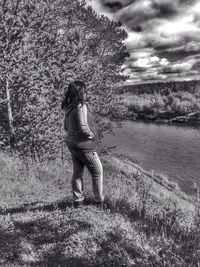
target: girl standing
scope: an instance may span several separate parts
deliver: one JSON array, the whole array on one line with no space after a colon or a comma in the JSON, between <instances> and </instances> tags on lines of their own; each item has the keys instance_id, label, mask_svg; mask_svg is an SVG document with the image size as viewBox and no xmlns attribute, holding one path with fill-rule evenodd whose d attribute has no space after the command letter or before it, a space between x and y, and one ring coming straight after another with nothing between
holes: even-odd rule
<instances>
[{"instance_id":1,"label":"girl standing","mask_svg":"<svg viewBox=\"0 0 200 267\"><path fill-rule=\"evenodd\" d=\"M103 205L104 198L103 191L103 170L101 162L97 153L97 148L99 144L98 136L96 127L93 115L91 111L86 103L85 98L85 93L86 85L81 81L75 81L70 83L64 97L61 108L63 109L65 113L64 128L68 134L66 139L67 145L72 157L73 167L72 186L74 207L82 206L84 200L83 189L83 177L85 165L87 167L92 176L93 191L96 203Z\"/></svg>"}]
</instances>

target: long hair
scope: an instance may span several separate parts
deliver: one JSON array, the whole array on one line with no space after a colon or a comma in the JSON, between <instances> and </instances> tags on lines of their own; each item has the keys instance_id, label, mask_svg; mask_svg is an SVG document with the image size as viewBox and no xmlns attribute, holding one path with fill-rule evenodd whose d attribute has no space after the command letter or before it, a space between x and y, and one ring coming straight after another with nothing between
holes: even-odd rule
<instances>
[{"instance_id":1,"label":"long hair","mask_svg":"<svg viewBox=\"0 0 200 267\"><path fill-rule=\"evenodd\" d=\"M83 103L85 100L85 92L86 86L84 82L77 80L73 82L71 82L68 86L68 88L65 93L64 98L61 105L61 109L65 109L68 105L72 104L74 105L83 104Z\"/></svg>"}]
</instances>

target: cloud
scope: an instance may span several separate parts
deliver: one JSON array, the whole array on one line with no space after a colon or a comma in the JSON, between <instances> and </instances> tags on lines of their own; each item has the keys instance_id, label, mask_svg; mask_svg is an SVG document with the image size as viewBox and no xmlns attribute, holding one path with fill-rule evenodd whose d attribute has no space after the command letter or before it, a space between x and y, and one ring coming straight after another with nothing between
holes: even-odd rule
<instances>
[{"instance_id":1,"label":"cloud","mask_svg":"<svg viewBox=\"0 0 200 267\"><path fill-rule=\"evenodd\" d=\"M129 61L129 65L139 68L150 68L154 67L165 66L169 64L169 61L165 58L161 58L158 56L154 55L154 52L155 51L146 49L146 51L143 51L139 50L132 53Z\"/></svg>"},{"instance_id":2,"label":"cloud","mask_svg":"<svg viewBox=\"0 0 200 267\"><path fill-rule=\"evenodd\" d=\"M200 77L200 62L199 58L200 52L200 0L92 0L93 3L100 4L102 13L108 14L113 19L122 21L123 27L128 33L128 37L125 43L129 51L130 55L125 64L126 72L130 74L132 82L134 80L175 79L187 77Z\"/></svg>"},{"instance_id":3,"label":"cloud","mask_svg":"<svg viewBox=\"0 0 200 267\"><path fill-rule=\"evenodd\" d=\"M196 52L200 51L200 42L199 42L192 41L188 43L184 46L183 50L185 50L187 52Z\"/></svg>"},{"instance_id":4,"label":"cloud","mask_svg":"<svg viewBox=\"0 0 200 267\"><path fill-rule=\"evenodd\" d=\"M145 0L129 1L131 0L119 1L103 0L99 2L101 2L103 7L108 11L117 13L115 15L117 19L122 21L129 29L133 30L138 29L136 30L140 31L140 24L148 21L155 18L170 18L174 16L180 12L180 9L183 9L182 5L179 5L179 0Z\"/></svg>"},{"instance_id":5,"label":"cloud","mask_svg":"<svg viewBox=\"0 0 200 267\"><path fill-rule=\"evenodd\" d=\"M113 12L117 11L115 9L117 6L117 9L122 9L127 6L128 6L134 2L136 1L132 0L122 0L124 1L120 0L100 0L101 3L103 7L108 8L109 10L109 11ZM113 9L114 7L114 11Z\"/></svg>"},{"instance_id":6,"label":"cloud","mask_svg":"<svg viewBox=\"0 0 200 267\"><path fill-rule=\"evenodd\" d=\"M128 32L128 37L125 42L126 45L130 52L133 50L134 51L136 49L140 48L144 48L148 46L148 43L144 35L140 33L132 32Z\"/></svg>"},{"instance_id":7,"label":"cloud","mask_svg":"<svg viewBox=\"0 0 200 267\"><path fill-rule=\"evenodd\" d=\"M131 58L125 65L126 70L128 75L130 75L130 80L134 81L134 79L138 81L148 80L173 79L184 79L184 77L188 79L189 77L193 78L199 74L200 60L200 53L197 57L196 55L189 56L183 60L175 61L177 60L171 61L164 57L159 57L158 55L154 55L155 50L150 50L146 49L146 52L141 50L131 53Z\"/></svg>"},{"instance_id":8,"label":"cloud","mask_svg":"<svg viewBox=\"0 0 200 267\"><path fill-rule=\"evenodd\" d=\"M109 8L112 12L118 11L119 9L123 8L123 4L120 2L115 1L113 2L109 2L105 3L105 6Z\"/></svg>"},{"instance_id":9,"label":"cloud","mask_svg":"<svg viewBox=\"0 0 200 267\"><path fill-rule=\"evenodd\" d=\"M157 10L156 9L152 7L151 2L147 0L141 0L141 2L137 2L133 4L128 6L118 13L118 17L129 29L134 30L140 26L141 27L140 23L141 24L155 17L157 12Z\"/></svg>"},{"instance_id":10,"label":"cloud","mask_svg":"<svg viewBox=\"0 0 200 267\"><path fill-rule=\"evenodd\" d=\"M153 49L149 49L143 50L144 49L139 49L137 50L131 54L130 59L126 62L124 68L125 66L126 71L124 72L128 75L130 75L130 80L135 80L139 81L151 79L149 80L158 79L165 78L165 75L166 76L164 72L162 74L162 69L167 66L168 66L169 62L166 58L161 58L153 54L155 53Z\"/></svg>"},{"instance_id":11,"label":"cloud","mask_svg":"<svg viewBox=\"0 0 200 267\"><path fill-rule=\"evenodd\" d=\"M142 57L137 59L133 64L133 66L140 68L146 68L153 67L154 65L159 63L160 61L159 57L155 56L150 56L152 57L147 58L149 57Z\"/></svg>"},{"instance_id":12,"label":"cloud","mask_svg":"<svg viewBox=\"0 0 200 267\"><path fill-rule=\"evenodd\" d=\"M157 16L162 17L168 17L173 16L179 12L178 5L177 1L171 0L154 0L156 1L152 1L152 6L156 11L157 9Z\"/></svg>"},{"instance_id":13,"label":"cloud","mask_svg":"<svg viewBox=\"0 0 200 267\"><path fill-rule=\"evenodd\" d=\"M163 74L174 73L182 73L187 72L191 70L194 64L194 62L181 62L183 63L178 63L171 65L171 64L164 67L163 67L161 72L159 72Z\"/></svg>"},{"instance_id":14,"label":"cloud","mask_svg":"<svg viewBox=\"0 0 200 267\"><path fill-rule=\"evenodd\" d=\"M166 50L167 52L175 54L179 53L180 54L181 52L182 57L187 56L189 55L187 54L197 54L195 53L200 52L200 42L198 41L189 41L189 42L182 45L179 45L171 47Z\"/></svg>"}]
</instances>

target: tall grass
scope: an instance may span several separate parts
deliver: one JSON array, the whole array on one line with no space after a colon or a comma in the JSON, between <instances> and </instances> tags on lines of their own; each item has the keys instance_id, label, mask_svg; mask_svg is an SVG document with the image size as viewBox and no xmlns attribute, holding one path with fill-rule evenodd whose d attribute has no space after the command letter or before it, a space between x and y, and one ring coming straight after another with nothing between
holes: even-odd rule
<instances>
[{"instance_id":1,"label":"tall grass","mask_svg":"<svg viewBox=\"0 0 200 267\"><path fill-rule=\"evenodd\" d=\"M138 165L129 158L124 158L120 156L107 155L102 158L104 169L104 183L107 209L101 210L92 205L91 178L86 171L85 182L86 205L81 209L73 209L71 205L71 163L68 157L63 162L59 160L50 162L36 163L30 160L24 162L16 157L1 154L0 159L1 173L1 192L0 203L2 215L0 219L0 265L5 266L142 266L188 266L200 266L200 232L199 227L200 223L199 196L189 199L178 196L175 190L170 190L156 182L156 178L146 175Z\"/></svg>"}]
</instances>

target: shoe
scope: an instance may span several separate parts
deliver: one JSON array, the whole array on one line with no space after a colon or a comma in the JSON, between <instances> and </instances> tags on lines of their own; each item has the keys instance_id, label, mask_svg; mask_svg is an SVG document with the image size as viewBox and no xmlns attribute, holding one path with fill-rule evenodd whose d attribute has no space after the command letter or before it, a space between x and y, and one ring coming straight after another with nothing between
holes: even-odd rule
<instances>
[{"instance_id":1,"label":"shoe","mask_svg":"<svg viewBox=\"0 0 200 267\"><path fill-rule=\"evenodd\" d=\"M103 210L104 209L106 208L106 204L103 202L95 202L95 204L94 205L99 208Z\"/></svg>"},{"instance_id":2,"label":"shoe","mask_svg":"<svg viewBox=\"0 0 200 267\"><path fill-rule=\"evenodd\" d=\"M74 208L79 208L83 206L83 201L76 201L78 202L74 202L73 205Z\"/></svg>"}]
</instances>

